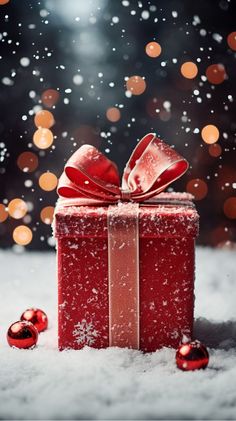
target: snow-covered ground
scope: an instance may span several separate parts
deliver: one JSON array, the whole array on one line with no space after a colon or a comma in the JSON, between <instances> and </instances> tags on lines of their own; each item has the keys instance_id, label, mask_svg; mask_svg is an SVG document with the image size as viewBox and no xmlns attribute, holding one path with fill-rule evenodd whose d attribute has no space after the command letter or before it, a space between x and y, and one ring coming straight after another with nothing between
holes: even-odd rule
<instances>
[{"instance_id":1,"label":"snow-covered ground","mask_svg":"<svg viewBox=\"0 0 236 421\"><path fill-rule=\"evenodd\" d=\"M56 284L55 257L54 253L33 253L15 254L11 252L0 252L1 279L0 286L0 419L236 419L236 260L235 251L212 250L200 248L197 252L196 305L195 336L206 343L210 348L210 365L205 371L191 372L180 372L175 365L175 351L171 349L164 349L155 353L144 355L137 351L113 348L102 350L86 348L80 351L58 352L56 338ZM47 312L50 320L50 329L40 335L38 346L33 350L21 350L11 349L7 344L5 336L8 326L19 318L22 311L31 306L38 306Z\"/></svg>"}]
</instances>

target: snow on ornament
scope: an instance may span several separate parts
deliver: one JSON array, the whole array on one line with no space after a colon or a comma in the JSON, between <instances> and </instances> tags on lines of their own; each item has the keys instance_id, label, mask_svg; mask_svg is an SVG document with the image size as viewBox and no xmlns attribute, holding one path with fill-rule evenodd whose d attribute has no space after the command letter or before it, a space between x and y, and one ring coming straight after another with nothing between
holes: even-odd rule
<instances>
[{"instance_id":1,"label":"snow on ornament","mask_svg":"<svg viewBox=\"0 0 236 421\"><path fill-rule=\"evenodd\" d=\"M98 333L97 331L94 327L92 323L93 322L87 322L84 318L82 321L77 323L74 327L73 334L76 343L80 345L85 345L90 346L94 343L96 338L98 337Z\"/></svg>"}]
</instances>

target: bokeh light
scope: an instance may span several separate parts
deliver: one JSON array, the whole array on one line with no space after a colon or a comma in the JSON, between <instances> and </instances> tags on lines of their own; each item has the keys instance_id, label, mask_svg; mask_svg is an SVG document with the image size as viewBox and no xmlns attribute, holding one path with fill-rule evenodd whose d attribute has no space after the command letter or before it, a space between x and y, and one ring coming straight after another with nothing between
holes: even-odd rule
<instances>
[{"instance_id":1,"label":"bokeh light","mask_svg":"<svg viewBox=\"0 0 236 421\"><path fill-rule=\"evenodd\" d=\"M48 89L43 92L41 96L42 103L49 108L53 107L58 101L59 99L59 92L54 89Z\"/></svg>"},{"instance_id":2,"label":"bokeh light","mask_svg":"<svg viewBox=\"0 0 236 421\"><path fill-rule=\"evenodd\" d=\"M193 62L186 62L182 64L180 69L182 76L183 76L188 79L192 79L196 77L198 73L198 69L197 65Z\"/></svg>"},{"instance_id":3,"label":"bokeh light","mask_svg":"<svg viewBox=\"0 0 236 421\"><path fill-rule=\"evenodd\" d=\"M40 149L45 149L49 148L52 145L53 141L53 134L51 131L51 130L44 128L40 128L34 132L33 141L36 146Z\"/></svg>"},{"instance_id":4,"label":"bokeh light","mask_svg":"<svg viewBox=\"0 0 236 421\"><path fill-rule=\"evenodd\" d=\"M156 57L160 56L162 49L159 43L152 41L154 42L150 42L146 45L145 50L147 55L152 58L156 58Z\"/></svg>"},{"instance_id":5,"label":"bokeh light","mask_svg":"<svg viewBox=\"0 0 236 421\"><path fill-rule=\"evenodd\" d=\"M0 5L4 5L8 3L9 3L10 0L0 0Z\"/></svg>"},{"instance_id":6,"label":"bokeh light","mask_svg":"<svg viewBox=\"0 0 236 421\"><path fill-rule=\"evenodd\" d=\"M227 42L229 47L234 51L236 51L236 32L231 32L227 37Z\"/></svg>"},{"instance_id":7,"label":"bokeh light","mask_svg":"<svg viewBox=\"0 0 236 421\"><path fill-rule=\"evenodd\" d=\"M221 84L225 80L227 76L225 68L223 64L213 64L209 66L208 66L206 70L206 76L208 80L211 84Z\"/></svg>"},{"instance_id":8,"label":"bokeh light","mask_svg":"<svg viewBox=\"0 0 236 421\"><path fill-rule=\"evenodd\" d=\"M53 206L46 206L41 210L40 215L41 221L47 225L49 225L51 224L53 220L54 208Z\"/></svg>"},{"instance_id":9,"label":"bokeh light","mask_svg":"<svg viewBox=\"0 0 236 421\"><path fill-rule=\"evenodd\" d=\"M236 219L236 196L234 197L230 197L225 200L223 208L224 210L224 214L225 214L227 218L232 219Z\"/></svg>"},{"instance_id":10,"label":"bokeh light","mask_svg":"<svg viewBox=\"0 0 236 421\"><path fill-rule=\"evenodd\" d=\"M58 181L57 177L54 173L50 172L44 172L39 178L39 186L40 186L42 190L49 191L50 191L54 190L57 186Z\"/></svg>"},{"instance_id":11,"label":"bokeh light","mask_svg":"<svg viewBox=\"0 0 236 421\"><path fill-rule=\"evenodd\" d=\"M126 82L126 89L132 93L134 95L141 95L146 89L146 83L144 79L142 77L138 76L134 75L136 76L131 76Z\"/></svg>"},{"instance_id":12,"label":"bokeh light","mask_svg":"<svg viewBox=\"0 0 236 421\"><path fill-rule=\"evenodd\" d=\"M29 244L32 240L33 236L32 232L30 228L24 225L19 225L21 226L16 227L13 232L13 240L19 245L20 245L24 246Z\"/></svg>"},{"instance_id":13,"label":"bokeh light","mask_svg":"<svg viewBox=\"0 0 236 421\"><path fill-rule=\"evenodd\" d=\"M4 204L0 204L0 223L4 222L8 217L8 213Z\"/></svg>"},{"instance_id":14,"label":"bokeh light","mask_svg":"<svg viewBox=\"0 0 236 421\"><path fill-rule=\"evenodd\" d=\"M222 154L222 150L221 146L217 143L213 143L215 144L211 144L208 149L209 153L212 157L218 157Z\"/></svg>"},{"instance_id":15,"label":"bokeh light","mask_svg":"<svg viewBox=\"0 0 236 421\"><path fill-rule=\"evenodd\" d=\"M35 122L36 127L41 128L47 128L47 129L51 128L54 124L55 123L53 114L50 111L46 110L41 110L37 112L34 119L34 124Z\"/></svg>"},{"instance_id":16,"label":"bokeh light","mask_svg":"<svg viewBox=\"0 0 236 421\"><path fill-rule=\"evenodd\" d=\"M116 122L120 120L121 116L121 114L119 109L115 107L111 107L107 109L106 114L107 119L112 122Z\"/></svg>"},{"instance_id":17,"label":"bokeh light","mask_svg":"<svg viewBox=\"0 0 236 421\"><path fill-rule=\"evenodd\" d=\"M205 198L208 192L208 188L206 182L198 178L195 179L193 179L188 182L186 188L187 192L193 195L196 201L197 200L201 200Z\"/></svg>"},{"instance_id":18,"label":"bokeh light","mask_svg":"<svg viewBox=\"0 0 236 421\"><path fill-rule=\"evenodd\" d=\"M218 128L214 125L205 125L201 131L201 136L204 142L208 144L213 144L218 141L219 137L219 132Z\"/></svg>"},{"instance_id":19,"label":"bokeh light","mask_svg":"<svg viewBox=\"0 0 236 421\"><path fill-rule=\"evenodd\" d=\"M26 151L20 154L17 159L17 164L20 169L24 172L33 172L38 166L38 158L36 154L35 153Z\"/></svg>"},{"instance_id":20,"label":"bokeh light","mask_svg":"<svg viewBox=\"0 0 236 421\"><path fill-rule=\"evenodd\" d=\"M11 200L8 205L8 212L11 217L15 219L19 219L23 218L26 214L28 209L25 201L19 198L14 198L16 199Z\"/></svg>"}]
</instances>

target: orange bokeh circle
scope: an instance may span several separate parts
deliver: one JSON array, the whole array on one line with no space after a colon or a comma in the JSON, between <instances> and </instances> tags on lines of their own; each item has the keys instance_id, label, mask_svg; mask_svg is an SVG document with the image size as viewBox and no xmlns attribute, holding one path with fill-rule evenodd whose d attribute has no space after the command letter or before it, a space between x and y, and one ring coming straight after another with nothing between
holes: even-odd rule
<instances>
[{"instance_id":1,"label":"orange bokeh circle","mask_svg":"<svg viewBox=\"0 0 236 421\"><path fill-rule=\"evenodd\" d=\"M11 200L8 205L8 212L11 217L15 219L19 219L23 218L26 214L28 209L26 204L25 201L19 198L14 198L16 199Z\"/></svg>"},{"instance_id":2,"label":"orange bokeh circle","mask_svg":"<svg viewBox=\"0 0 236 421\"><path fill-rule=\"evenodd\" d=\"M112 122L116 122L120 120L121 116L121 114L119 109L115 107L111 107L107 109L106 114L107 119Z\"/></svg>"},{"instance_id":3,"label":"orange bokeh circle","mask_svg":"<svg viewBox=\"0 0 236 421\"><path fill-rule=\"evenodd\" d=\"M19 245L25 246L31 242L33 237L32 230L28 227L24 225L19 225L21 226L16 227L13 232L13 240Z\"/></svg>"},{"instance_id":4,"label":"orange bokeh circle","mask_svg":"<svg viewBox=\"0 0 236 421\"><path fill-rule=\"evenodd\" d=\"M149 57L154 58L158 57L161 53L162 49L159 43L153 41L148 43L145 48L146 53Z\"/></svg>"},{"instance_id":5,"label":"orange bokeh circle","mask_svg":"<svg viewBox=\"0 0 236 421\"><path fill-rule=\"evenodd\" d=\"M42 190L49 191L50 191L54 190L57 186L58 181L57 177L54 173L50 172L44 172L39 178L39 186L40 186Z\"/></svg>"},{"instance_id":6,"label":"orange bokeh circle","mask_svg":"<svg viewBox=\"0 0 236 421\"><path fill-rule=\"evenodd\" d=\"M4 204L0 204L0 223L5 221L8 217L8 213Z\"/></svg>"},{"instance_id":7,"label":"orange bokeh circle","mask_svg":"<svg viewBox=\"0 0 236 421\"><path fill-rule=\"evenodd\" d=\"M40 213L40 217L42 221L43 222L48 225L50 225L51 224L53 220L54 208L53 206L47 206L42 209Z\"/></svg>"},{"instance_id":8,"label":"orange bokeh circle","mask_svg":"<svg viewBox=\"0 0 236 421\"><path fill-rule=\"evenodd\" d=\"M50 111L46 110L41 110L37 112L34 118L34 122L36 126L36 127L41 128L47 128L47 129L51 128L54 124L55 123L53 114Z\"/></svg>"},{"instance_id":9,"label":"orange bokeh circle","mask_svg":"<svg viewBox=\"0 0 236 421\"><path fill-rule=\"evenodd\" d=\"M36 130L33 136L33 143L40 149L46 149L50 147L52 145L53 141L53 134L50 129L44 128L38 128L40 129Z\"/></svg>"},{"instance_id":10,"label":"orange bokeh circle","mask_svg":"<svg viewBox=\"0 0 236 421\"><path fill-rule=\"evenodd\" d=\"M212 125L211 124L203 127L201 131L201 136L204 142L208 144L213 144L218 141L220 133L219 132L218 128L214 125Z\"/></svg>"},{"instance_id":11,"label":"orange bokeh circle","mask_svg":"<svg viewBox=\"0 0 236 421\"><path fill-rule=\"evenodd\" d=\"M144 79L142 77L135 75L136 76L131 76L126 82L126 89L132 93L134 95L140 95L145 91L146 87L146 83Z\"/></svg>"},{"instance_id":12,"label":"orange bokeh circle","mask_svg":"<svg viewBox=\"0 0 236 421\"><path fill-rule=\"evenodd\" d=\"M183 76L188 79L192 79L196 77L198 73L198 69L197 65L193 62L186 62L182 64L180 69L182 76Z\"/></svg>"}]
</instances>

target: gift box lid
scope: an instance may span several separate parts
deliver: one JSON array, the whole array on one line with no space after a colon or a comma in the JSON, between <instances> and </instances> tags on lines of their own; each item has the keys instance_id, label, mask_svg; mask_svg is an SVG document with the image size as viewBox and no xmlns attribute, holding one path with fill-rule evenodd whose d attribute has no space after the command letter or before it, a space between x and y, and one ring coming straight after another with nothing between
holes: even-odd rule
<instances>
[{"instance_id":1,"label":"gift box lid","mask_svg":"<svg viewBox=\"0 0 236 421\"><path fill-rule=\"evenodd\" d=\"M140 204L139 219L139 236L152 238L157 237L196 237L198 234L199 216L192 201L193 196L187 193L178 193L172 192L170 193L162 193L155 197ZM59 199L55 209L53 225L54 236L58 238L67 237L97 237L107 237L107 213L109 204L95 205L85 205L74 205L73 200ZM116 204L111 206L118 206Z\"/></svg>"}]
</instances>

